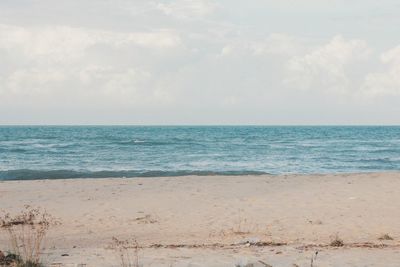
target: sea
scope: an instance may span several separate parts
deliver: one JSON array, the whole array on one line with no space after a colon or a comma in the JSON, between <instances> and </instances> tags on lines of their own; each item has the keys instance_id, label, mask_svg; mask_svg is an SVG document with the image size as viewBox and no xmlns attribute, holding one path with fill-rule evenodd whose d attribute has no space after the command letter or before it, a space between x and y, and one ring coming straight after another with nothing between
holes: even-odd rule
<instances>
[{"instance_id":1,"label":"sea","mask_svg":"<svg viewBox=\"0 0 400 267\"><path fill-rule=\"evenodd\" d=\"M258 126L0 126L0 180L57 179L73 178L140 177L157 177L193 175L221 175L306 174L381 172L400 171L400 127L396 126Z\"/></svg>"}]
</instances>

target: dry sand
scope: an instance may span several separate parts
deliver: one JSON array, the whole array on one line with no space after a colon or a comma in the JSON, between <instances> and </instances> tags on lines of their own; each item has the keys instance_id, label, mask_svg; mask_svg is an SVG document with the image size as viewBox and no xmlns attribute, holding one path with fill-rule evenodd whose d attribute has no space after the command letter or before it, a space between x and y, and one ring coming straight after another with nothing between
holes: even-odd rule
<instances>
[{"instance_id":1,"label":"dry sand","mask_svg":"<svg viewBox=\"0 0 400 267\"><path fill-rule=\"evenodd\" d=\"M121 239L136 238L140 245L139 259L142 266L230 266L240 265L267 266L259 261L275 266L309 266L312 254L319 250L314 266L400 266L400 173L378 173L372 174L320 175L253 176L222 177L218 176L196 177L144 178L49 180L0 182L0 211L13 213L19 211L27 204L45 209L63 223L51 229L47 238L47 248L43 257L47 264L59 263L63 266L119 266L118 254L109 247L113 236ZM336 234L343 240L346 246L339 248L330 247L329 243ZM7 242L3 233L0 237L0 249L5 250ZM383 241L377 239L386 232L395 240Z\"/></svg>"}]
</instances>

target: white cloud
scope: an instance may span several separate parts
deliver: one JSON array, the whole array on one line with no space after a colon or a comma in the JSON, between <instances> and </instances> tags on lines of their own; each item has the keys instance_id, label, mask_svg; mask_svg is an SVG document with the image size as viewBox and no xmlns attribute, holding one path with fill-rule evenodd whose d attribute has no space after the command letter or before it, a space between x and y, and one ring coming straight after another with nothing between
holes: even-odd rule
<instances>
[{"instance_id":1,"label":"white cloud","mask_svg":"<svg viewBox=\"0 0 400 267\"><path fill-rule=\"evenodd\" d=\"M121 33L102 33L98 34L98 40L103 41L104 43L118 46L125 45L133 44L146 47L155 48L171 48L179 46L181 43L180 37L177 32L170 30L157 30L159 31L147 32Z\"/></svg>"},{"instance_id":2,"label":"white cloud","mask_svg":"<svg viewBox=\"0 0 400 267\"><path fill-rule=\"evenodd\" d=\"M113 47L120 47L132 45L153 48L172 48L180 45L180 37L176 32L169 30L160 30L145 32L116 32L93 30L62 26L34 27L22 27L2 24L0 27L0 49L4 50L8 53L16 53L18 57L21 55L27 59L44 61L61 62L70 62L82 57L87 49L96 45L107 45Z\"/></svg>"},{"instance_id":3,"label":"white cloud","mask_svg":"<svg viewBox=\"0 0 400 267\"><path fill-rule=\"evenodd\" d=\"M68 27L55 27L33 28L5 25L0 25L0 49L4 50L8 53L14 53L23 58L42 60L46 57L56 62L74 59L81 56L83 51L89 46L94 44L96 42L90 34L81 30Z\"/></svg>"},{"instance_id":4,"label":"white cloud","mask_svg":"<svg viewBox=\"0 0 400 267\"><path fill-rule=\"evenodd\" d=\"M252 56L292 56L297 54L301 52L304 48L304 41L298 38L286 34L278 33L271 33L266 38L254 39L248 39L244 37L237 38L234 42L229 43L224 46L221 51L221 56L229 56L237 54L244 54Z\"/></svg>"},{"instance_id":5,"label":"white cloud","mask_svg":"<svg viewBox=\"0 0 400 267\"><path fill-rule=\"evenodd\" d=\"M50 69L42 69L42 70L31 68L33 69L25 69L17 70L7 77L2 79L0 88L0 92L5 93L8 91L15 95L34 95L46 93L49 89L50 91L49 85L55 85L53 84L64 82L66 79L66 74L58 70Z\"/></svg>"},{"instance_id":6,"label":"white cloud","mask_svg":"<svg viewBox=\"0 0 400 267\"><path fill-rule=\"evenodd\" d=\"M153 78L150 71L152 64L144 65L144 60L151 61L150 53L166 55L168 51L173 50L181 45L181 37L173 30L154 30L146 32L114 32L62 26L24 27L9 25L0 25L0 52L13 64L6 64L0 65L0 92L3 99L15 99L30 96L35 96L39 98L45 95L58 99L66 95L77 97L86 97L94 101L101 101L105 100L128 104L134 103L143 105L155 102L162 102L161 96L166 96L167 92L150 86Z\"/></svg>"},{"instance_id":7,"label":"white cloud","mask_svg":"<svg viewBox=\"0 0 400 267\"><path fill-rule=\"evenodd\" d=\"M381 62L388 68L384 71L380 72L369 73L365 78L365 81L360 91L365 95L369 97L373 97L389 95L400 95L400 45L380 55L381 57Z\"/></svg>"},{"instance_id":8,"label":"white cloud","mask_svg":"<svg viewBox=\"0 0 400 267\"><path fill-rule=\"evenodd\" d=\"M303 44L303 40L286 34L278 33L273 33L268 36L264 41L256 42L251 45L252 50L255 55L275 54L276 55L294 55L299 52L302 48Z\"/></svg>"},{"instance_id":9,"label":"white cloud","mask_svg":"<svg viewBox=\"0 0 400 267\"><path fill-rule=\"evenodd\" d=\"M296 56L289 60L288 65L289 76L285 82L295 88L309 90L319 90L328 91L336 93L347 93L358 88L353 82L353 78L351 74L353 70L358 64L362 64L369 57L371 50L368 46L365 41L356 39L346 39L341 36L335 36L330 42L313 50L308 54L301 56Z\"/></svg>"},{"instance_id":10,"label":"white cloud","mask_svg":"<svg viewBox=\"0 0 400 267\"><path fill-rule=\"evenodd\" d=\"M164 104L173 101L173 96L170 92L154 86L153 85L154 80L151 73L135 68L121 69L109 66L101 65L89 65L85 67L79 67L71 69L60 68L48 69L25 69L17 70L6 77L0 80L2 84L0 88L0 93L3 99L7 97L15 98L20 97L24 98L29 97L50 97L59 101L66 96L84 101L88 99L87 103L98 104L104 103L125 106L135 105L138 106L151 106L157 104Z\"/></svg>"},{"instance_id":11,"label":"white cloud","mask_svg":"<svg viewBox=\"0 0 400 267\"><path fill-rule=\"evenodd\" d=\"M217 6L216 4L210 1L206 0L177 0L171 3L159 3L156 5L158 9L162 11L165 15L171 16L178 19L184 19L201 18L211 14L216 10Z\"/></svg>"},{"instance_id":12,"label":"white cloud","mask_svg":"<svg viewBox=\"0 0 400 267\"><path fill-rule=\"evenodd\" d=\"M235 50L235 47L233 45L229 44L229 45L224 46L221 51L221 56L228 56L232 54Z\"/></svg>"},{"instance_id":13,"label":"white cloud","mask_svg":"<svg viewBox=\"0 0 400 267\"><path fill-rule=\"evenodd\" d=\"M147 86L151 77L150 73L135 69L128 69L121 72L110 73L107 75L103 75L101 79L105 82L101 88L103 93L108 100L116 100L113 102L118 102L136 104L150 104L157 100L152 87Z\"/></svg>"}]
</instances>

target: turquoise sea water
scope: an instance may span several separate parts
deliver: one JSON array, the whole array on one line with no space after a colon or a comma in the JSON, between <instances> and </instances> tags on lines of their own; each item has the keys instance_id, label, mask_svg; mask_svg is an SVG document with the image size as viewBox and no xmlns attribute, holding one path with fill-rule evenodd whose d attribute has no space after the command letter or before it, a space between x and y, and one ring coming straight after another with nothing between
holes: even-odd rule
<instances>
[{"instance_id":1,"label":"turquoise sea water","mask_svg":"<svg viewBox=\"0 0 400 267\"><path fill-rule=\"evenodd\" d=\"M0 180L18 179L108 177L139 177L224 174L231 175L249 174L322 173L391 171L400 171L400 127L285 127L271 126L267 127L229 126L224 127L204 126L191 127L187 126L176 127L96 126L15 126L1 126L0 131Z\"/></svg>"}]
</instances>

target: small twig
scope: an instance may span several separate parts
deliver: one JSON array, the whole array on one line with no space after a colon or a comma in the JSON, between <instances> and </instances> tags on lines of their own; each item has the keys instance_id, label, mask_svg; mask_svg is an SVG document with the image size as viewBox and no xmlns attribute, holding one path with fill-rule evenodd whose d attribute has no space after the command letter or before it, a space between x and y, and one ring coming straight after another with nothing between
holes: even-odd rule
<instances>
[{"instance_id":1,"label":"small twig","mask_svg":"<svg viewBox=\"0 0 400 267\"><path fill-rule=\"evenodd\" d=\"M267 267L273 267L273 266L264 262L260 260L258 262L262 264Z\"/></svg>"}]
</instances>

